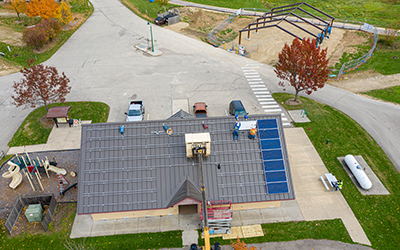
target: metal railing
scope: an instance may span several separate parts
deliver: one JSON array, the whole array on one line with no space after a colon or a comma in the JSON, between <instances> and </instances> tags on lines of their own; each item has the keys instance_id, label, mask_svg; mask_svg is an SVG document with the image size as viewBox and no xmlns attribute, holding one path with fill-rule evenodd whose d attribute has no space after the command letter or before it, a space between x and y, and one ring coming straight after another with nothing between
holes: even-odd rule
<instances>
[{"instance_id":1,"label":"metal railing","mask_svg":"<svg viewBox=\"0 0 400 250\"><path fill-rule=\"evenodd\" d=\"M339 71L338 76L337 74L337 79L339 79L341 75L345 73L345 71L356 68L363 63L366 63L367 59L369 59L374 51L376 47L377 42L379 37L378 32L376 27L374 27L374 43L371 49L363 56L357 59L349 61L344 63Z\"/></svg>"},{"instance_id":2,"label":"metal railing","mask_svg":"<svg viewBox=\"0 0 400 250\"><path fill-rule=\"evenodd\" d=\"M31 204L36 204L49 205L48 210L44 218L41 223L46 232L48 230L48 226L50 222L51 222L55 212L57 204L55 197L52 193L48 195L40 195L24 196L20 196L15 203L4 225L8 234L12 235L11 234L16 223L24 207Z\"/></svg>"},{"instance_id":3,"label":"metal railing","mask_svg":"<svg viewBox=\"0 0 400 250\"><path fill-rule=\"evenodd\" d=\"M236 17L238 15L230 15L229 17L222 22L216 27L208 33L207 34L207 38L208 42L212 43L213 45L218 47L219 46L225 42L231 42L227 40L217 36L220 32L226 28Z\"/></svg>"}]
</instances>

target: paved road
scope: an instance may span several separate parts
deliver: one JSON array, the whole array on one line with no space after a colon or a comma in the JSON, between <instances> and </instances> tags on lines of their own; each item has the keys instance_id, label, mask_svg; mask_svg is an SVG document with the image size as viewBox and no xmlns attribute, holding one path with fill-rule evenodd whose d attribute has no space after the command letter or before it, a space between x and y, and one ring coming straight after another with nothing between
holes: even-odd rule
<instances>
[{"instance_id":1,"label":"paved road","mask_svg":"<svg viewBox=\"0 0 400 250\"><path fill-rule=\"evenodd\" d=\"M197 101L204 101L209 104L209 111L211 116L225 116L225 110L232 99L242 99L247 109L252 113L263 113L262 108L256 99L243 74L241 67L254 62L242 57L230 54L193 39L159 27L153 26L156 49L164 53L159 57L150 57L134 49L134 45L141 43L146 44L150 36L148 23L133 14L116 0L93 0L95 10L93 14L69 40L46 64L56 66L60 71L64 71L71 80L72 91L67 97L67 101L77 101L86 100L106 102L111 108L109 122L125 121L124 113L128 107L128 101L132 99L145 100L146 112L146 118L155 119L164 119L171 115L171 106L174 99L187 99L190 106ZM0 149L7 151L7 143L23 120L30 111L15 107L11 104L12 82L21 78L21 74L14 74L0 78L0 117L3 122L3 130L0 136Z\"/></svg>"}]
</instances>

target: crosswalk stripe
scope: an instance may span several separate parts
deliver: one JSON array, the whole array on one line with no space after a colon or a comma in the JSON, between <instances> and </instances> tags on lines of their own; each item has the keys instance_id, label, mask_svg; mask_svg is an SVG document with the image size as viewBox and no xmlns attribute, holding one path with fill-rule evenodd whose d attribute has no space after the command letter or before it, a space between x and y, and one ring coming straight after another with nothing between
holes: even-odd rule
<instances>
[{"instance_id":1,"label":"crosswalk stripe","mask_svg":"<svg viewBox=\"0 0 400 250\"><path fill-rule=\"evenodd\" d=\"M264 112L268 112L266 113L271 112L280 112L283 110L279 109L265 109Z\"/></svg>"},{"instance_id":2,"label":"crosswalk stripe","mask_svg":"<svg viewBox=\"0 0 400 250\"><path fill-rule=\"evenodd\" d=\"M260 78L248 78L247 81L250 82L258 81L262 81L262 79Z\"/></svg>"},{"instance_id":3,"label":"crosswalk stripe","mask_svg":"<svg viewBox=\"0 0 400 250\"><path fill-rule=\"evenodd\" d=\"M256 71L254 72L244 72L245 75L252 75L257 74L258 76L258 72Z\"/></svg>"},{"instance_id":4,"label":"crosswalk stripe","mask_svg":"<svg viewBox=\"0 0 400 250\"><path fill-rule=\"evenodd\" d=\"M286 126L290 126L290 123L284 123L281 125Z\"/></svg>"},{"instance_id":5,"label":"crosswalk stripe","mask_svg":"<svg viewBox=\"0 0 400 250\"><path fill-rule=\"evenodd\" d=\"M254 88L266 87L266 85L252 85L249 87Z\"/></svg>"},{"instance_id":6,"label":"crosswalk stripe","mask_svg":"<svg viewBox=\"0 0 400 250\"><path fill-rule=\"evenodd\" d=\"M272 97L270 94L268 95L256 95L257 99L259 97Z\"/></svg>"},{"instance_id":7,"label":"crosswalk stripe","mask_svg":"<svg viewBox=\"0 0 400 250\"><path fill-rule=\"evenodd\" d=\"M274 102L276 101L272 98L259 98L258 101L274 101Z\"/></svg>"},{"instance_id":8,"label":"crosswalk stripe","mask_svg":"<svg viewBox=\"0 0 400 250\"><path fill-rule=\"evenodd\" d=\"M262 106L263 109L272 108L279 108L279 105L266 105Z\"/></svg>"},{"instance_id":9,"label":"crosswalk stripe","mask_svg":"<svg viewBox=\"0 0 400 250\"><path fill-rule=\"evenodd\" d=\"M258 75L247 75L244 77L249 78L259 78L261 77L257 74Z\"/></svg>"},{"instance_id":10,"label":"crosswalk stripe","mask_svg":"<svg viewBox=\"0 0 400 250\"><path fill-rule=\"evenodd\" d=\"M267 91L262 91L260 92L254 92L254 94L257 94L255 95L260 94L268 94L271 92Z\"/></svg>"},{"instance_id":11,"label":"crosswalk stripe","mask_svg":"<svg viewBox=\"0 0 400 250\"><path fill-rule=\"evenodd\" d=\"M252 90L255 91L263 91L264 90L269 92L268 89L269 88L253 88L252 86Z\"/></svg>"},{"instance_id":12,"label":"crosswalk stripe","mask_svg":"<svg viewBox=\"0 0 400 250\"><path fill-rule=\"evenodd\" d=\"M283 122L284 121L288 121L288 119L286 118L281 118Z\"/></svg>"},{"instance_id":13,"label":"crosswalk stripe","mask_svg":"<svg viewBox=\"0 0 400 250\"><path fill-rule=\"evenodd\" d=\"M268 104L266 105L273 104L278 104L276 102L272 101L268 102L260 102L261 105L265 105Z\"/></svg>"},{"instance_id":14,"label":"crosswalk stripe","mask_svg":"<svg viewBox=\"0 0 400 250\"><path fill-rule=\"evenodd\" d=\"M256 81L249 81L248 84L251 85L264 84L264 82Z\"/></svg>"}]
</instances>

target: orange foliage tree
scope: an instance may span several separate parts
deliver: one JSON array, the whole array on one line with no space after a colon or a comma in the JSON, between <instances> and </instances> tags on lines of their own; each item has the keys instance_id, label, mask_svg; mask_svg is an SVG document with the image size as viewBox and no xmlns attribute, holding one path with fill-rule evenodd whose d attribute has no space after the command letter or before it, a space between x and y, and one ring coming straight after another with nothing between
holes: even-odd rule
<instances>
[{"instance_id":1,"label":"orange foliage tree","mask_svg":"<svg viewBox=\"0 0 400 250\"><path fill-rule=\"evenodd\" d=\"M57 11L59 7L55 1L53 0L30 0L26 7L26 12L24 13L30 17L40 16L43 19L53 18L57 18Z\"/></svg>"},{"instance_id":2,"label":"orange foliage tree","mask_svg":"<svg viewBox=\"0 0 400 250\"><path fill-rule=\"evenodd\" d=\"M291 45L285 44L284 47L278 57L278 61L274 71L281 80L279 83L280 86L285 86L285 82L289 82L290 86L294 87L296 92L294 100L295 102L297 99L298 93L302 91L309 95L318 89L324 87L325 82L328 80L328 76L330 69L328 68L327 49L322 49L316 46L316 40L314 39L304 38L301 42L296 36Z\"/></svg>"},{"instance_id":3,"label":"orange foliage tree","mask_svg":"<svg viewBox=\"0 0 400 250\"><path fill-rule=\"evenodd\" d=\"M20 13L24 13L26 11L26 7L27 3L26 0L10 0L12 1L7 1L7 3L5 5L6 8L11 9L15 11L18 17L18 20L20 20Z\"/></svg>"},{"instance_id":4,"label":"orange foliage tree","mask_svg":"<svg viewBox=\"0 0 400 250\"><path fill-rule=\"evenodd\" d=\"M57 14L60 24L64 26L73 20L71 13L71 11L70 7L68 3L63 1L64 2L61 2L58 11L57 9Z\"/></svg>"}]
</instances>

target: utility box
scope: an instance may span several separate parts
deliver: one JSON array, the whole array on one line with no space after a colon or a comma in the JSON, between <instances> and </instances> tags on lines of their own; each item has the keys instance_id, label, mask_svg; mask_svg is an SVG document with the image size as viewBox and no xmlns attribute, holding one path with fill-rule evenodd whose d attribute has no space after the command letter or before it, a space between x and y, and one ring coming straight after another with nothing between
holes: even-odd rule
<instances>
[{"instance_id":1,"label":"utility box","mask_svg":"<svg viewBox=\"0 0 400 250\"><path fill-rule=\"evenodd\" d=\"M41 204L33 204L29 205L25 212L25 215L29 222L35 222L42 221L43 217L43 209Z\"/></svg>"},{"instance_id":2,"label":"utility box","mask_svg":"<svg viewBox=\"0 0 400 250\"><path fill-rule=\"evenodd\" d=\"M210 137L210 133L191 133L189 134L185 134L186 152L187 157L194 157L193 152L193 148L200 147L205 147L205 154L202 156L209 156L211 151L210 148L211 141Z\"/></svg>"}]
</instances>

